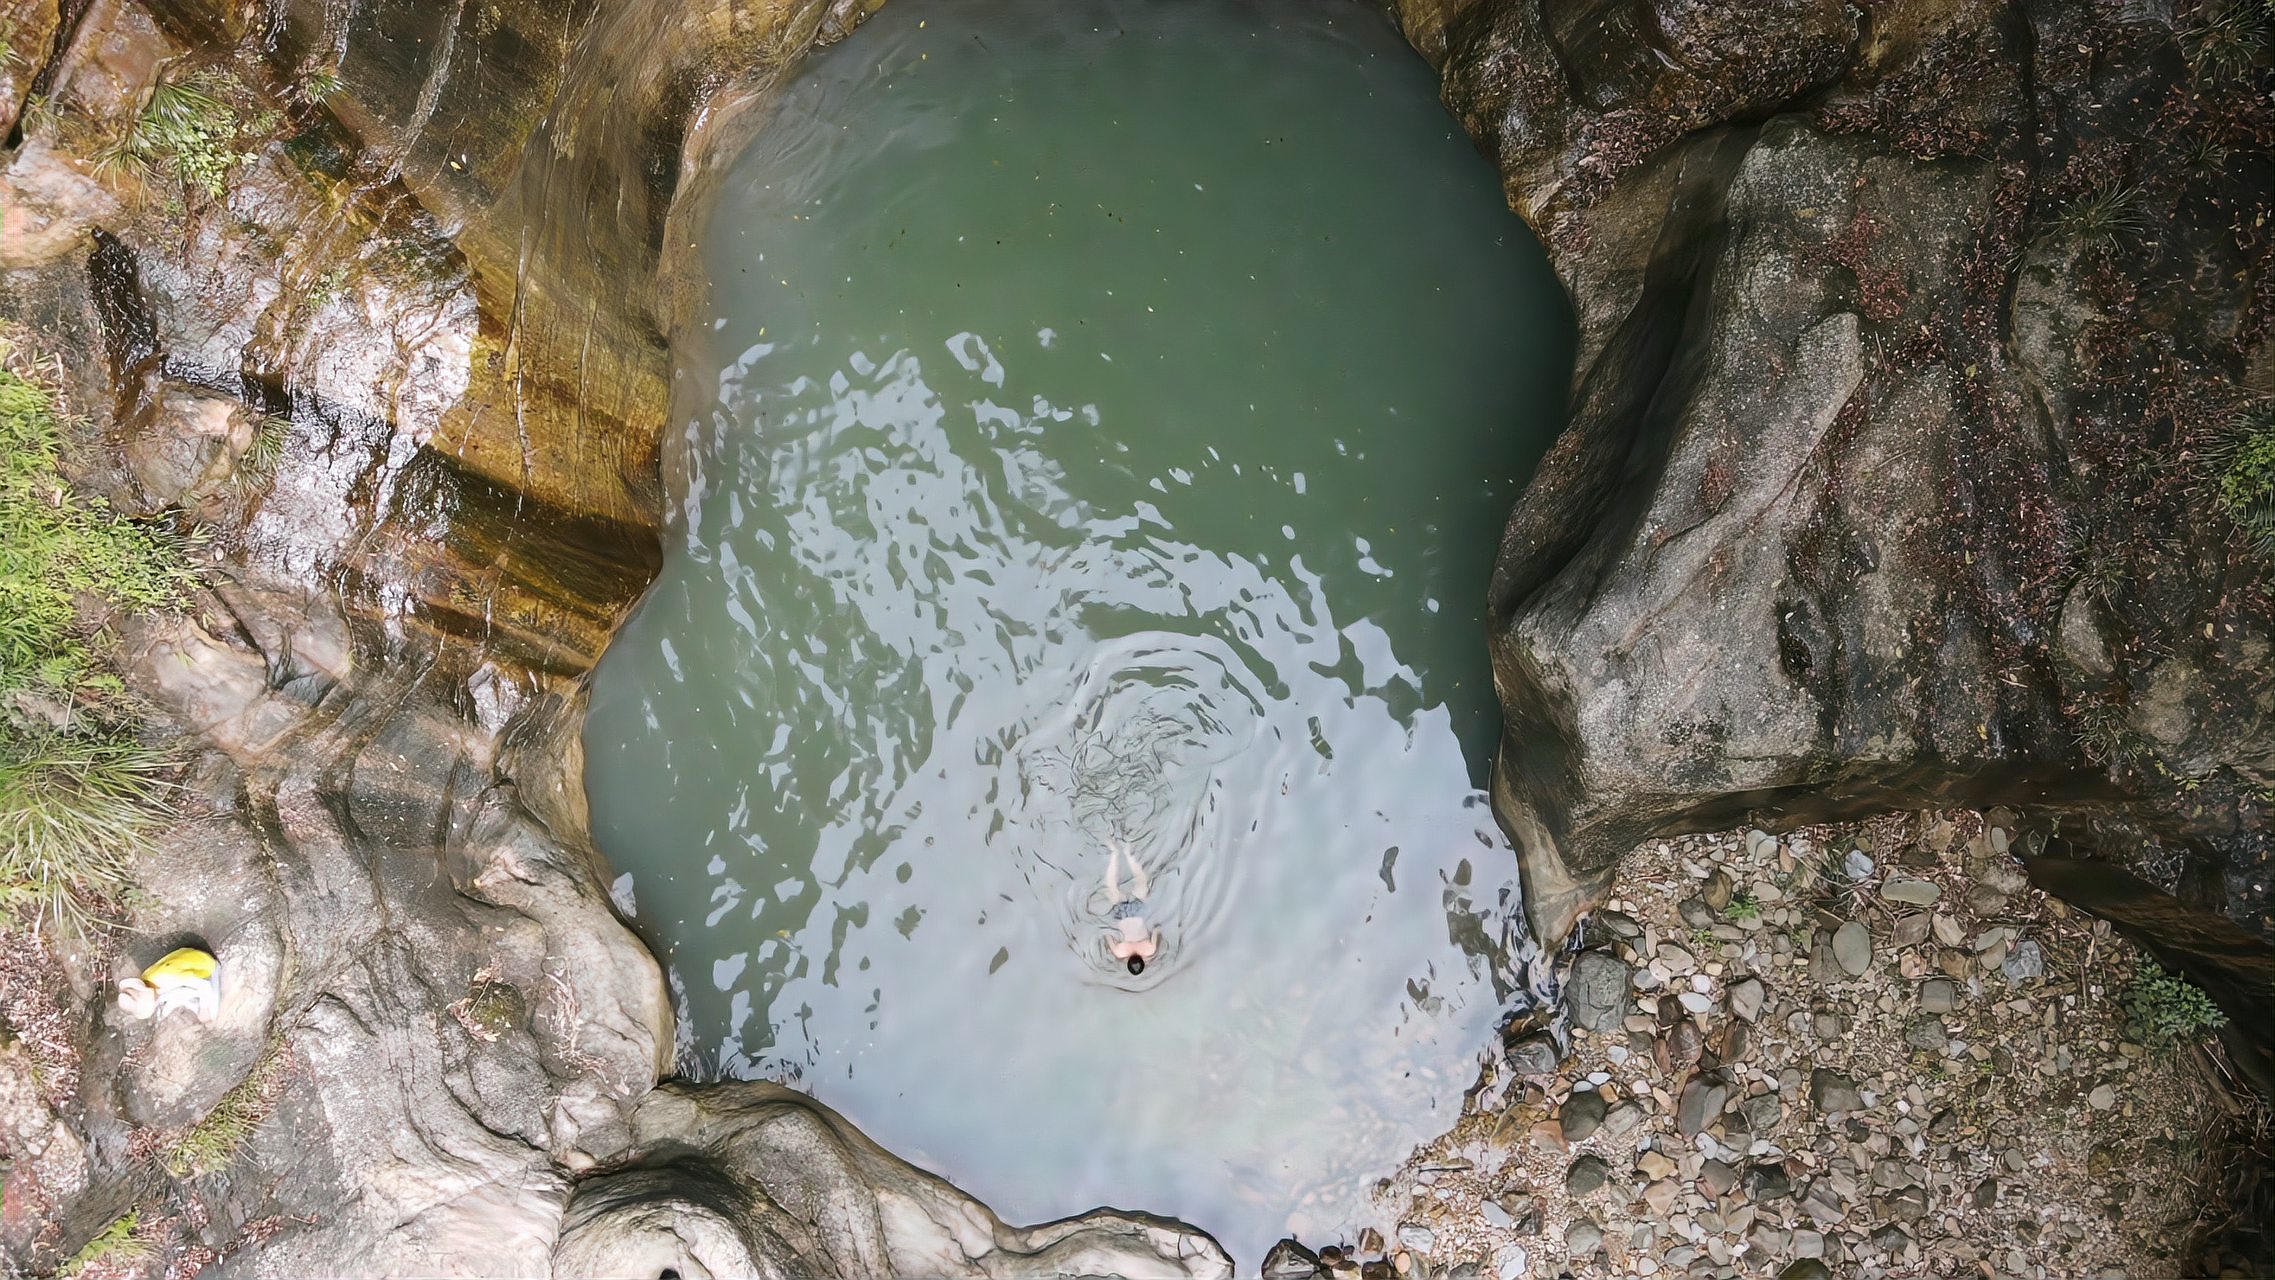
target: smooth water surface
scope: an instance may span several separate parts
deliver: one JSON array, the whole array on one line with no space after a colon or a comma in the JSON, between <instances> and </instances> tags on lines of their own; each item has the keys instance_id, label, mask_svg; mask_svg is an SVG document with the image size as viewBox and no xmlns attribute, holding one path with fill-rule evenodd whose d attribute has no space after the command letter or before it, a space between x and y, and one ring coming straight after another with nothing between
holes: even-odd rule
<instances>
[{"instance_id":1,"label":"smooth water surface","mask_svg":"<svg viewBox=\"0 0 2275 1280\"><path fill-rule=\"evenodd\" d=\"M707 235L715 322L682 342L685 542L596 675L586 741L593 816L625 901L671 967L687 1056L737 1074L797 1079L895 1151L953 1179L1017 1222L1113 1204L1182 1216L1217 1233L1248 1267L1285 1230L1322 1242L1359 1221L1371 1183L1450 1121L1520 977L1515 872L1478 788L1495 731L1481 602L1501 519L1558 422L1571 321L1539 251L1435 96L1433 77L1372 8L1313 0L896 0L844 45L818 56L736 168ZM1112 835L1139 849L1165 945L1142 978L1109 962L1100 881Z\"/></svg>"}]
</instances>

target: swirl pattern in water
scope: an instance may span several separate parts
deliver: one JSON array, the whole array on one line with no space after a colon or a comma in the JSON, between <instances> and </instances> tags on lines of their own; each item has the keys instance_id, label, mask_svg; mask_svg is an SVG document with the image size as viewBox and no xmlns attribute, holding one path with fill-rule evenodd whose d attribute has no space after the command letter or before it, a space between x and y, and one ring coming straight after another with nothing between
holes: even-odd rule
<instances>
[{"instance_id":1,"label":"swirl pattern in water","mask_svg":"<svg viewBox=\"0 0 2275 1280\"><path fill-rule=\"evenodd\" d=\"M952 1178L1014 1220L1044 1220L1107 1203L1186 1216L1248 1260L1290 1228L1321 1241L1361 1220L1370 1183L1450 1121L1519 979L1515 871L1477 787L1495 727L1484 647L1482 592L1501 519L1556 423L1570 322L1539 252L1435 97L1430 73L1374 11L1357 4L1037 0L897 1L802 75L736 168L707 233L714 323L682 338L682 545L596 675L586 741L593 817L626 902L671 968L686 1053L736 1073L796 1078L895 1150ZM1113 951L1159 932L1141 975Z\"/></svg>"}]
</instances>

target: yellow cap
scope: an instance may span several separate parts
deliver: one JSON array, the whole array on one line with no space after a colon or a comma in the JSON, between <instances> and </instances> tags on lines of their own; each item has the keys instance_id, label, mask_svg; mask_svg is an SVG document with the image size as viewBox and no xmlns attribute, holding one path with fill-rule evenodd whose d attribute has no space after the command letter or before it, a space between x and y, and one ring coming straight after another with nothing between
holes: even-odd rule
<instances>
[{"instance_id":1,"label":"yellow cap","mask_svg":"<svg viewBox=\"0 0 2275 1280\"><path fill-rule=\"evenodd\" d=\"M162 980L183 981L210 981L219 967L216 958L206 951L195 948L180 948L168 954L142 972L142 978L153 985L159 985Z\"/></svg>"}]
</instances>

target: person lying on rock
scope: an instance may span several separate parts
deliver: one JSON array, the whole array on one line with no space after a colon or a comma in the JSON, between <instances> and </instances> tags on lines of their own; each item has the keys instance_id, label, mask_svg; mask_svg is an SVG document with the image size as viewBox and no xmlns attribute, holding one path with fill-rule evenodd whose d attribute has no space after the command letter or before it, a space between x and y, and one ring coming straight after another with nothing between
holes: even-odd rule
<instances>
[{"instance_id":1,"label":"person lying on rock","mask_svg":"<svg viewBox=\"0 0 2275 1280\"><path fill-rule=\"evenodd\" d=\"M1148 874L1122 839L1109 839L1110 858L1104 881L1108 904L1107 919L1113 931L1109 939L1109 949L1114 959L1123 960L1132 975L1143 974L1147 961L1157 953L1161 938L1160 930L1149 925L1146 901L1149 891ZM1133 878L1131 892L1124 894L1121 883L1121 864L1126 858Z\"/></svg>"},{"instance_id":2,"label":"person lying on rock","mask_svg":"<svg viewBox=\"0 0 2275 1280\"><path fill-rule=\"evenodd\" d=\"M184 1008L194 1011L201 1023L212 1023L221 1003L221 966L215 955L194 947L182 947L171 952L144 970L140 976L119 981L118 1003L121 1010L135 1019L161 1018L171 1009Z\"/></svg>"}]
</instances>

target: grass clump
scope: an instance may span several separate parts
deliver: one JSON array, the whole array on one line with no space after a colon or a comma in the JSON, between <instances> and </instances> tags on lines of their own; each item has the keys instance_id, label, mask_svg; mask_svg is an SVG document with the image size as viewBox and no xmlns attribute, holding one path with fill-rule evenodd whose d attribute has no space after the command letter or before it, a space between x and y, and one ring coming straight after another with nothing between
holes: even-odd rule
<instances>
[{"instance_id":1,"label":"grass clump","mask_svg":"<svg viewBox=\"0 0 2275 1280\"><path fill-rule=\"evenodd\" d=\"M0 911L43 919L79 914L82 900L106 897L123 884L127 861L162 812L161 758L134 738L134 719L122 685L102 664L98 638L81 625L79 602L90 596L130 610L181 605L192 578L178 540L119 517L100 501L73 491L58 472L62 430L51 394L4 363L10 349L0 340Z\"/></svg>"},{"instance_id":2,"label":"grass clump","mask_svg":"<svg viewBox=\"0 0 2275 1280\"><path fill-rule=\"evenodd\" d=\"M151 1255L153 1250L152 1242L138 1233L141 1213L137 1210L123 1215L90 1240L56 1273L60 1280L66 1280L87 1275L131 1268Z\"/></svg>"},{"instance_id":3,"label":"grass clump","mask_svg":"<svg viewBox=\"0 0 2275 1280\"><path fill-rule=\"evenodd\" d=\"M2242 413L2236 438L2224 452L2224 464L2217 478L2217 501L2222 510L2264 550L2275 550L2275 402L2263 401Z\"/></svg>"},{"instance_id":4,"label":"grass clump","mask_svg":"<svg viewBox=\"0 0 2275 1280\"><path fill-rule=\"evenodd\" d=\"M21 690L115 692L115 683L100 673L93 654L79 634L76 599L87 592L125 608L152 609L180 605L191 578L179 543L156 529L119 518L100 499L75 493L59 474L61 427L48 391L11 370L0 366L0 695Z\"/></svg>"},{"instance_id":5,"label":"grass clump","mask_svg":"<svg viewBox=\"0 0 2275 1280\"><path fill-rule=\"evenodd\" d=\"M2153 962L2145 959L2139 961L2123 998L2130 1033L2146 1046L2162 1048L2192 1039L2226 1024L2226 1016L2203 990L2178 975L2168 974Z\"/></svg>"},{"instance_id":6,"label":"grass clump","mask_svg":"<svg viewBox=\"0 0 2275 1280\"><path fill-rule=\"evenodd\" d=\"M225 1094L202 1119L172 1142L164 1156L168 1172L178 1179L196 1179L228 1168L249 1142L257 1128L273 1112L285 1083L287 1060L281 1042L272 1042L245 1078Z\"/></svg>"},{"instance_id":7,"label":"grass clump","mask_svg":"<svg viewBox=\"0 0 2275 1280\"><path fill-rule=\"evenodd\" d=\"M236 462L227 482L228 489L237 498L246 499L265 489L273 482L290 438L292 423L286 415L270 414L263 418L253 438Z\"/></svg>"},{"instance_id":8,"label":"grass clump","mask_svg":"<svg viewBox=\"0 0 2275 1280\"><path fill-rule=\"evenodd\" d=\"M140 847L164 810L164 790L157 774L166 762L162 754L118 732L0 731L0 912L42 919L78 914L78 902L86 896L110 897L126 883L128 856Z\"/></svg>"},{"instance_id":9,"label":"grass clump","mask_svg":"<svg viewBox=\"0 0 2275 1280\"><path fill-rule=\"evenodd\" d=\"M1760 901L1750 892L1741 892L1732 899L1726 911L1727 917L1736 922L1753 922L1761 919L1763 911Z\"/></svg>"},{"instance_id":10,"label":"grass clump","mask_svg":"<svg viewBox=\"0 0 2275 1280\"><path fill-rule=\"evenodd\" d=\"M2239 80L2248 76L2259 59L2269 50L2271 30L2275 30L2275 7L2258 0L2215 0L2204 5L2184 30L2192 68L2198 78L2214 80Z\"/></svg>"},{"instance_id":11,"label":"grass clump","mask_svg":"<svg viewBox=\"0 0 2275 1280\"><path fill-rule=\"evenodd\" d=\"M2111 248L2123 241L2140 237L2147 231L2148 225L2138 189L2129 185L2105 188L2074 200L2057 215L2053 225L2059 236L2089 248Z\"/></svg>"},{"instance_id":12,"label":"grass clump","mask_svg":"<svg viewBox=\"0 0 2275 1280\"><path fill-rule=\"evenodd\" d=\"M227 99L235 83L224 76L210 75L179 83L160 84L128 134L95 156L98 171L110 175L126 169L146 173L159 168L174 175L186 189L216 200L225 194L230 171L252 157L238 146L242 140L272 131L282 118L277 112L264 111L247 121Z\"/></svg>"}]
</instances>

